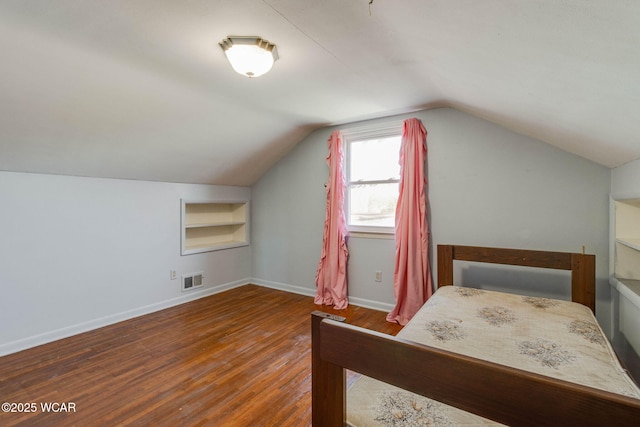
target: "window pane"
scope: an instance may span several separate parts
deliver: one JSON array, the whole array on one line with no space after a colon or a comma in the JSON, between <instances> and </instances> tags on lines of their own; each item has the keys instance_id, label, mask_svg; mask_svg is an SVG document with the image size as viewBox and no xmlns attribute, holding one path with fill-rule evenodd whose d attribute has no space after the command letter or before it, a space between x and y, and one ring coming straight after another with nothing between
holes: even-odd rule
<instances>
[{"instance_id":1,"label":"window pane","mask_svg":"<svg viewBox=\"0 0 640 427\"><path fill-rule=\"evenodd\" d=\"M350 177L347 178L351 181L365 181L378 180L399 179L400 175L400 168L398 160L401 140L400 136L384 138L350 142Z\"/></svg>"},{"instance_id":2,"label":"window pane","mask_svg":"<svg viewBox=\"0 0 640 427\"><path fill-rule=\"evenodd\" d=\"M374 226L395 227L395 211L398 194L398 183L384 184L352 185L349 190L350 209L349 214L349 224L361 226Z\"/></svg>"}]
</instances>

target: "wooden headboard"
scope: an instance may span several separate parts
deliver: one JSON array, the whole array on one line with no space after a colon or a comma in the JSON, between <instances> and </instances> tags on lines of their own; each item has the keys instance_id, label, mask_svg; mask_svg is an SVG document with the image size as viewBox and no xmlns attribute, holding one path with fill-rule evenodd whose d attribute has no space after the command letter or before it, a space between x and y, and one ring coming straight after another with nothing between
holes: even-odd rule
<instances>
[{"instance_id":1,"label":"wooden headboard","mask_svg":"<svg viewBox=\"0 0 640 427\"><path fill-rule=\"evenodd\" d=\"M576 253L540 251L453 245L438 245L437 249L438 269L438 287L452 285L454 284L453 273L453 260L533 267L566 270L571 271L571 295L572 301L580 303L588 307L595 313L595 255Z\"/></svg>"}]
</instances>

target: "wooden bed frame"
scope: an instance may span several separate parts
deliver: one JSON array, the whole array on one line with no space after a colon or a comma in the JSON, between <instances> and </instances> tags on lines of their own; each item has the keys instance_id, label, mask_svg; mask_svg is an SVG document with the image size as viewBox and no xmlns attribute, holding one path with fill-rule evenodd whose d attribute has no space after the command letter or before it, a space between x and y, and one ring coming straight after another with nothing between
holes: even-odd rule
<instances>
[{"instance_id":1,"label":"wooden bed frame","mask_svg":"<svg viewBox=\"0 0 640 427\"><path fill-rule=\"evenodd\" d=\"M591 426L614 425L637 425L640 418L640 400L473 358L342 323L345 319L317 311L312 314L312 421L314 427L344 426L346 407L345 368L498 422L513 426L570 425ZM595 256L585 254L445 245L438 245L438 286L453 285L453 261L458 260L571 270L572 300L583 304L595 311Z\"/></svg>"}]
</instances>

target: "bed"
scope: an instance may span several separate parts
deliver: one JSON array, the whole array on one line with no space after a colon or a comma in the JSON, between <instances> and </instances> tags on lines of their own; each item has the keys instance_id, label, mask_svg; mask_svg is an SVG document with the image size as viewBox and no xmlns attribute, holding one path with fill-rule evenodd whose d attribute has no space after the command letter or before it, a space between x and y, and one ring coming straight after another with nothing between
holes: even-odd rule
<instances>
[{"instance_id":1,"label":"bed","mask_svg":"<svg viewBox=\"0 0 640 427\"><path fill-rule=\"evenodd\" d=\"M438 245L438 290L396 337L390 336L343 323L341 318L316 311L312 316L312 417L314 426L425 425L617 425L638 425L640 421L640 391L621 366L595 319L595 256L586 254L446 245ZM454 260L571 270L571 302L453 286ZM346 392L345 369L363 374Z\"/></svg>"}]
</instances>

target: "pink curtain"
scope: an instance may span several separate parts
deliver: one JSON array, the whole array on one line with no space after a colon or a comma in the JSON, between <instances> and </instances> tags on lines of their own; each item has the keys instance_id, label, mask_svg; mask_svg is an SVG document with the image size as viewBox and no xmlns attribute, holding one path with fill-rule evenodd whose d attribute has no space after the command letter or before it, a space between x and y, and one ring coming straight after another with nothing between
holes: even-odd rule
<instances>
[{"instance_id":1,"label":"pink curtain","mask_svg":"<svg viewBox=\"0 0 640 427\"><path fill-rule=\"evenodd\" d=\"M418 119L413 118L404 121L400 157L401 171L398 202L396 207L395 224L396 253L394 275L394 291L396 302L394 309L387 315L387 320L404 325L409 321L432 294L431 274L428 259L428 224L426 216L426 178L424 173L426 156L426 130Z\"/></svg>"},{"instance_id":2,"label":"pink curtain","mask_svg":"<svg viewBox=\"0 0 640 427\"><path fill-rule=\"evenodd\" d=\"M315 298L315 304L333 305L335 309L345 309L348 305L346 272L348 252L345 241L347 230L343 207L345 188L345 180L343 170L344 158L342 140L340 131L334 131L328 141L329 153L327 157L327 163L329 167L329 178L326 188L327 200L322 251L316 275L316 284L317 290Z\"/></svg>"}]
</instances>

